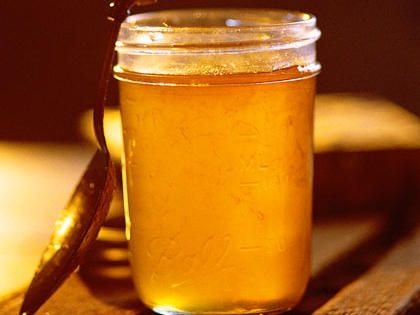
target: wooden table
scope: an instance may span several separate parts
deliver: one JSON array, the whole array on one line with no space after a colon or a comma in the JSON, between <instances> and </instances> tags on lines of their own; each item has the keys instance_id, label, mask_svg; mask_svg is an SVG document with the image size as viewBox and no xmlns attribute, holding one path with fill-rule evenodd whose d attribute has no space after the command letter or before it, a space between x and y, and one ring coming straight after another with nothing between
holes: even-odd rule
<instances>
[{"instance_id":1,"label":"wooden table","mask_svg":"<svg viewBox=\"0 0 420 315\"><path fill-rule=\"evenodd\" d=\"M363 118L357 131L361 136L360 125L376 123L377 132L359 142L357 137L348 137L349 131L343 127L330 138L325 137L325 131L333 127L335 117L331 118L331 97L327 97L326 107L318 108L318 128L316 133L317 153L315 160L315 221L313 235L312 277L305 298L290 314L342 315L347 314L420 314L420 231L419 226L420 202L420 125L413 116L404 122L407 115L399 109L380 102L378 106L363 102ZM93 152L92 147L81 145L0 143L0 277L0 314L8 315L17 314L22 298L23 290L33 274L41 252L48 240L55 220ZM72 276L42 308L38 314L101 314L130 315L148 313L138 302L130 280L130 270L126 254L126 244L119 230L109 235L111 242L100 238L78 273ZM404 128L389 126L390 121L398 121ZM384 108L394 113L384 121ZM341 104L340 111L348 112L349 108ZM113 231L111 226L103 230L108 233ZM371 106L372 112L366 112L366 107ZM383 129L377 122L382 119Z\"/></svg>"},{"instance_id":2,"label":"wooden table","mask_svg":"<svg viewBox=\"0 0 420 315\"><path fill-rule=\"evenodd\" d=\"M316 310L316 314L400 314L407 308L418 305L420 289L420 230L413 224L405 224L403 214L396 218L376 213L357 217L339 216L334 219L316 221L314 228L313 247L312 278L305 298L292 314L309 314ZM36 266L40 253L47 241L55 219L91 155L92 148L72 145L32 144L20 144L0 143L0 188L0 232L3 241L0 248L0 291L3 296L0 303L0 314L16 314L22 298L22 289L29 280ZM91 270L97 267L98 261L90 260L77 275L72 276L42 309L39 314L139 314L144 310L137 300L129 278L130 271L127 263L108 268L109 276L95 276ZM411 204L413 210L418 211L417 205ZM400 210L409 212L409 208Z\"/></svg>"}]
</instances>

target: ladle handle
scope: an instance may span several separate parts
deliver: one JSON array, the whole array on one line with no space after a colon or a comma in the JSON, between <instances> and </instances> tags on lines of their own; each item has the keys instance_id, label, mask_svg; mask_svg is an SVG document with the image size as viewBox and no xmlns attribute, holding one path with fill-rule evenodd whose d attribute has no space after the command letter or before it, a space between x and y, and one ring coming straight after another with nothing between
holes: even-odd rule
<instances>
[{"instance_id":1,"label":"ladle handle","mask_svg":"<svg viewBox=\"0 0 420 315\"><path fill-rule=\"evenodd\" d=\"M107 19L110 26L109 35L105 52L102 69L97 92L97 97L94 106L94 128L97 141L101 150L109 155L109 151L105 139L103 121L104 113L104 109L107 103L109 83L112 73L115 50L115 44L117 40L121 23L127 18L130 8L134 5L138 5L140 6L152 4L157 2L157 0L111 0L108 5L110 10Z\"/></svg>"}]
</instances>

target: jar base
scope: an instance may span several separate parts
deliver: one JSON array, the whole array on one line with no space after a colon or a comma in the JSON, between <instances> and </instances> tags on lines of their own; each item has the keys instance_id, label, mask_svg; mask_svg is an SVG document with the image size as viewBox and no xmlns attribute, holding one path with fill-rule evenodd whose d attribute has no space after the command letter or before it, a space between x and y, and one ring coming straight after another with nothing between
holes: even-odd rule
<instances>
[{"instance_id":1,"label":"jar base","mask_svg":"<svg viewBox=\"0 0 420 315\"><path fill-rule=\"evenodd\" d=\"M224 311L208 312L191 312L179 310L174 308L164 307L155 307L151 309L154 313L162 315L241 315L245 314L250 315L262 314L267 315L276 315L284 313L292 309L293 307L292 305L291 307L271 309L263 310L265 309L240 309L223 312Z\"/></svg>"}]
</instances>

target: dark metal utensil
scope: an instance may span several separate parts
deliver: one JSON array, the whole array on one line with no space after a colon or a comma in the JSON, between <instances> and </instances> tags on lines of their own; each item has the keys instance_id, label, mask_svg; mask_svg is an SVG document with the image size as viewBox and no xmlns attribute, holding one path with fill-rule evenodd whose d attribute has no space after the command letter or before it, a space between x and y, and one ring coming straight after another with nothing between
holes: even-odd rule
<instances>
[{"instance_id":1,"label":"dark metal utensil","mask_svg":"<svg viewBox=\"0 0 420 315\"><path fill-rule=\"evenodd\" d=\"M78 266L82 257L93 243L101 226L107 215L114 188L114 172L111 160L108 153L98 150L94 156L66 207L55 225L55 230L48 246L44 252L39 266L27 292L19 314L34 314L38 309L56 290L64 281Z\"/></svg>"},{"instance_id":2,"label":"dark metal utensil","mask_svg":"<svg viewBox=\"0 0 420 315\"><path fill-rule=\"evenodd\" d=\"M118 35L120 25L128 15L128 11L134 4L143 5L154 3L156 0L116 0L109 3L110 11L108 18L110 24L109 39L100 80L96 102L94 108L94 128L99 147L87 168L71 198L56 224L50 243L44 252L39 266L25 295L20 311L20 315L29 315L34 314L78 266L81 260L95 240L102 225L107 215L115 186L115 173L105 139L103 125L104 108L106 104L108 85L112 72L114 48Z\"/></svg>"}]
</instances>

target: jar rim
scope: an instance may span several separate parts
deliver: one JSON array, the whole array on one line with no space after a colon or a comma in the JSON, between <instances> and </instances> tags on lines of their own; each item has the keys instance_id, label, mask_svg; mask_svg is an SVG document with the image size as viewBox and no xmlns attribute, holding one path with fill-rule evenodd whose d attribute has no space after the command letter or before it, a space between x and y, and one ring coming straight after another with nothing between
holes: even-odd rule
<instances>
[{"instance_id":1,"label":"jar rim","mask_svg":"<svg viewBox=\"0 0 420 315\"><path fill-rule=\"evenodd\" d=\"M167 10L144 13L129 16L121 26L119 37L116 45L117 49L148 48L192 48L207 47L246 46L253 49L257 45L277 46L278 49L285 48L304 46L314 42L320 38L320 32L316 26L316 17L310 14L301 12L276 9L259 9L237 8L227 9L215 8L203 9L185 9Z\"/></svg>"},{"instance_id":2,"label":"jar rim","mask_svg":"<svg viewBox=\"0 0 420 315\"><path fill-rule=\"evenodd\" d=\"M317 20L315 16L309 13L297 11L278 9L248 8L189 8L185 9L174 9L157 11L137 14L129 16L122 24L121 27L132 31L163 32L203 32L228 31L237 32L243 29L247 30L256 29L270 29L281 28L299 25L302 26L315 26ZM233 16L237 14L244 15L248 15L248 19L252 15L261 18L261 13L264 13L264 17L258 21L255 20L253 24L240 24L239 18L227 19L225 25L208 25L204 26L186 25L171 25L167 23L160 25L149 25L160 16L170 18L170 15L176 15L178 19L187 16L197 20L201 20L210 15L220 15Z\"/></svg>"},{"instance_id":3,"label":"jar rim","mask_svg":"<svg viewBox=\"0 0 420 315\"><path fill-rule=\"evenodd\" d=\"M128 17L121 27L116 47L120 68L129 71L151 74L220 74L268 72L294 66L300 66L306 69L313 69L316 64L315 42L319 39L321 33L316 25L316 17L310 14L293 11L275 9L221 8L203 8L199 9L182 9L158 11L133 15Z\"/></svg>"}]
</instances>

